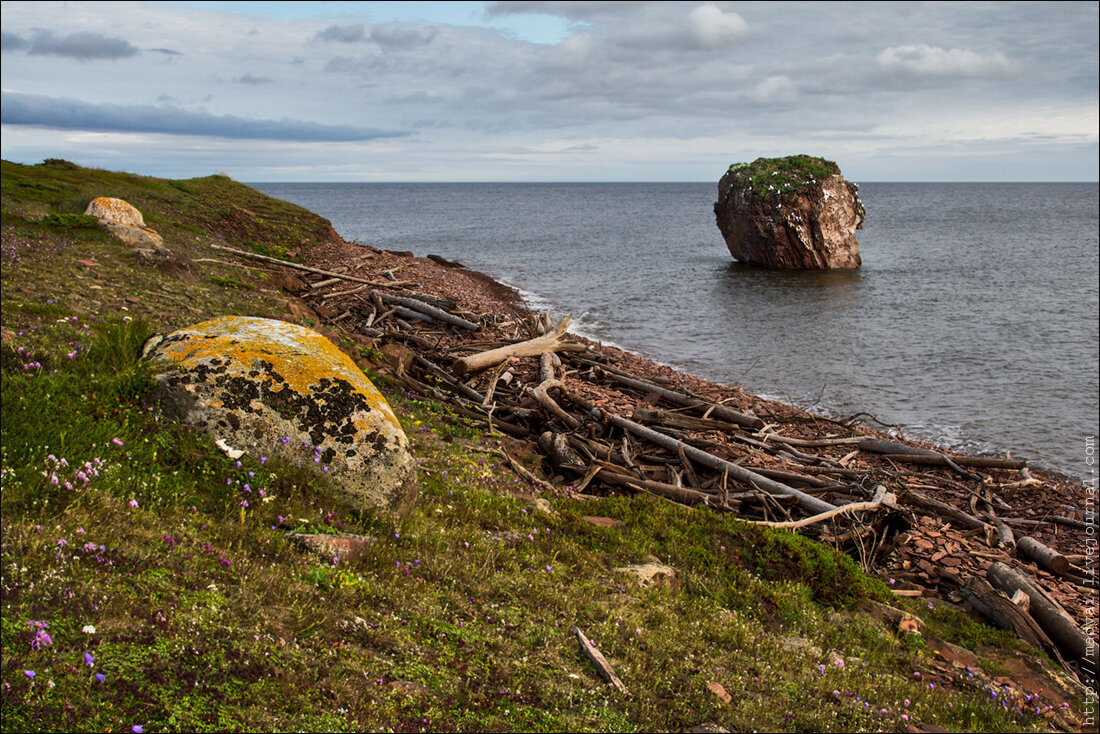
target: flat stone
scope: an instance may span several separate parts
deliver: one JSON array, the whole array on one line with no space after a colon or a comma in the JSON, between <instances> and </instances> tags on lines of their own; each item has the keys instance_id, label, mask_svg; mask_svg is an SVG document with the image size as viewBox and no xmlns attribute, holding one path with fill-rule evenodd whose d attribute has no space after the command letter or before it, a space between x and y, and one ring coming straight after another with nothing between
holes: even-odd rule
<instances>
[{"instance_id":1,"label":"flat stone","mask_svg":"<svg viewBox=\"0 0 1100 734\"><path fill-rule=\"evenodd\" d=\"M289 533L288 537L299 542L307 548L327 560L337 557L344 562L355 562L361 560L369 543L374 541L368 536L346 535L339 536L335 535L295 533Z\"/></svg>"},{"instance_id":2,"label":"flat stone","mask_svg":"<svg viewBox=\"0 0 1100 734\"><path fill-rule=\"evenodd\" d=\"M608 528L616 528L625 525L622 521L613 518L594 516L584 516L582 519L592 525Z\"/></svg>"},{"instance_id":3,"label":"flat stone","mask_svg":"<svg viewBox=\"0 0 1100 734\"><path fill-rule=\"evenodd\" d=\"M672 588L679 588L681 581L679 573L673 568L664 564L651 562L640 564L635 564L614 569L616 572L629 574L635 577L639 584L644 587L657 586L668 586Z\"/></svg>"}]
</instances>

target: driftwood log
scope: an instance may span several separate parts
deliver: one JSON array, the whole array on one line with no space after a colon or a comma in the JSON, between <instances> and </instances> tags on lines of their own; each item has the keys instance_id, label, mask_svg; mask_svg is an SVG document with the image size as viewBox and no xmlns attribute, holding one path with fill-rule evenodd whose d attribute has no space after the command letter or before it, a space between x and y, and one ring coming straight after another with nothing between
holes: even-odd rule
<instances>
[{"instance_id":1,"label":"driftwood log","mask_svg":"<svg viewBox=\"0 0 1100 734\"><path fill-rule=\"evenodd\" d=\"M1011 595L1021 590L1030 597L1029 613L1048 635L1069 658L1085 662L1089 646L1089 638L1068 613L1040 587L1032 579L1000 562L995 562L987 569L986 576L992 585Z\"/></svg>"},{"instance_id":2,"label":"driftwood log","mask_svg":"<svg viewBox=\"0 0 1100 734\"><path fill-rule=\"evenodd\" d=\"M1017 549L1036 561L1044 568L1060 575L1064 575L1070 571L1070 563L1064 556L1029 536L1023 536L1017 542Z\"/></svg>"},{"instance_id":3,"label":"driftwood log","mask_svg":"<svg viewBox=\"0 0 1100 734\"><path fill-rule=\"evenodd\" d=\"M578 627L574 627L573 631L579 642L583 653L596 668L600 676L613 687L622 694L629 694L629 690L616 674L604 657Z\"/></svg>"},{"instance_id":4,"label":"driftwood log","mask_svg":"<svg viewBox=\"0 0 1100 734\"><path fill-rule=\"evenodd\" d=\"M721 406L714 405L690 396L616 373L606 372L608 379L643 392L654 393L667 400L680 405L705 409L711 416L732 422L742 426L758 430L764 427L764 421L757 417L737 412Z\"/></svg>"},{"instance_id":5,"label":"driftwood log","mask_svg":"<svg viewBox=\"0 0 1100 734\"><path fill-rule=\"evenodd\" d=\"M755 487L766 493L793 496L801 507L814 514L818 514L835 510L836 506L788 486L780 483L713 455L617 415L588 406L599 417L610 423L672 451L683 451L688 458L702 465L714 470L727 473L730 478Z\"/></svg>"},{"instance_id":6,"label":"driftwood log","mask_svg":"<svg viewBox=\"0 0 1100 734\"><path fill-rule=\"evenodd\" d=\"M554 329L542 335L526 341L500 347L457 359L454 363L455 370L460 374L472 373L495 365L511 357L538 356L545 352L566 351L587 351L584 345L564 341L563 337L571 323L571 317L565 316Z\"/></svg>"},{"instance_id":7,"label":"driftwood log","mask_svg":"<svg viewBox=\"0 0 1100 734\"><path fill-rule=\"evenodd\" d=\"M1025 642L1035 647L1047 650L1061 662L1063 662L1058 648L1033 618L1008 598L997 591L984 579L973 575L959 587L960 594L977 611L1001 628L1015 633Z\"/></svg>"}]
</instances>

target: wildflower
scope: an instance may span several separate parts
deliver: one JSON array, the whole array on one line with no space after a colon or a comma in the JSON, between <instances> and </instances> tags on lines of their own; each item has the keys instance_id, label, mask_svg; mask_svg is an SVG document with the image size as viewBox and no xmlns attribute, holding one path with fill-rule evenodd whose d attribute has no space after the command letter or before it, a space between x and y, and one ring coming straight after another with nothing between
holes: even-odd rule
<instances>
[{"instance_id":1,"label":"wildflower","mask_svg":"<svg viewBox=\"0 0 1100 734\"><path fill-rule=\"evenodd\" d=\"M551 565L546 565L545 567L545 571L549 573L550 572L552 572L552 568Z\"/></svg>"},{"instance_id":2,"label":"wildflower","mask_svg":"<svg viewBox=\"0 0 1100 734\"><path fill-rule=\"evenodd\" d=\"M820 675L824 675L826 670L826 666L824 664L820 664L818 667L819 673Z\"/></svg>"},{"instance_id":3,"label":"wildflower","mask_svg":"<svg viewBox=\"0 0 1100 734\"><path fill-rule=\"evenodd\" d=\"M339 561L339 557L335 555L332 559L332 564L334 565L338 565Z\"/></svg>"},{"instance_id":4,"label":"wildflower","mask_svg":"<svg viewBox=\"0 0 1100 734\"><path fill-rule=\"evenodd\" d=\"M904 721L909 721L910 716L909 718L908 714L901 714L900 718Z\"/></svg>"},{"instance_id":5,"label":"wildflower","mask_svg":"<svg viewBox=\"0 0 1100 734\"><path fill-rule=\"evenodd\" d=\"M133 725L131 729L133 734L143 734L143 725Z\"/></svg>"},{"instance_id":6,"label":"wildflower","mask_svg":"<svg viewBox=\"0 0 1100 734\"><path fill-rule=\"evenodd\" d=\"M103 683L105 679L105 675L100 673L98 673L94 675L96 679L99 683Z\"/></svg>"},{"instance_id":7,"label":"wildflower","mask_svg":"<svg viewBox=\"0 0 1100 734\"><path fill-rule=\"evenodd\" d=\"M112 437L112 443L116 444L118 446L122 446L123 444L122 440L118 437L114 437L113 439Z\"/></svg>"},{"instance_id":8,"label":"wildflower","mask_svg":"<svg viewBox=\"0 0 1100 734\"><path fill-rule=\"evenodd\" d=\"M96 630L94 626L89 624L82 627L82 632L86 634L95 634Z\"/></svg>"},{"instance_id":9,"label":"wildflower","mask_svg":"<svg viewBox=\"0 0 1100 734\"><path fill-rule=\"evenodd\" d=\"M911 704L911 703L910 699L905 699L903 704L905 708L909 708Z\"/></svg>"},{"instance_id":10,"label":"wildflower","mask_svg":"<svg viewBox=\"0 0 1100 734\"><path fill-rule=\"evenodd\" d=\"M137 501L135 500L137 499L131 499L128 504L132 508L136 508L139 506Z\"/></svg>"},{"instance_id":11,"label":"wildflower","mask_svg":"<svg viewBox=\"0 0 1100 734\"><path fill-rule=\"evenodd\" d=\"M57 545L60 547L64 547L67 546L67 540L63 538L62 538L57 541Z\"/></svg>"},{"instance_id":12,"label":"wildflower","mask_svg":"<svg viewBox=\"0 0 1100 734\"><path fill-rule=\"evenodd\" d=\"M918 679L921 678L921 673L918 671L914 671L913 676Z\"/></svg>"},{"instance_id":13,"label":"wildflower","mask_svg":"<svg viewBox=\"0 0 1100 734\"><path fill-rule=\"evenodd\" d=\"M90 667L94 666L95 663L95 659L90 652L84 652L84 658L85 664Z\"/></svg>"},{"instance_id":14,"label":"wildflower","mask_svg":"<svg viewBox=\"0 0 1100 734\"><path fill-rule=\"evenodd\" d=\"M261 466L262 465L266 463L266 456L261 456L260 459Z\"/></svg>"},{"instance_id":15,"label":"wildflower","mask_svg":"<svg viewBox=\"0 0 1100 734\"><path fill-rule=\"evenodd\" d=\"M33 680L36 675L35 671L31 670L26 670L25 669L24 674L28 679Z\"/></svg>"}]
</instances>

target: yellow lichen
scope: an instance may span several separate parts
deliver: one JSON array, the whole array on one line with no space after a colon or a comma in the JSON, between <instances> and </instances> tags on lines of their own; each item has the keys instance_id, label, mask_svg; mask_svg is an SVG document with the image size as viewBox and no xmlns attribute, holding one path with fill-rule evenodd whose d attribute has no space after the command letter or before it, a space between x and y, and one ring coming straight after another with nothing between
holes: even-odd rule
<instances>
[{"instance_id":1,"label":"yellow lichen","mask_svg":"<svg viewBox=\"0 0 1100 734\"><path fill-rule=\"evenodd\" d=\"M246 375L260 359L270 363L273 370L286 380L286 388L309 396L322 378L344 379L364 395L371 410L355 421L356 430L368 430L382 428L377 421L382 420L405 441L399 423L384 398L347 355L318 333L301 326L274 320L235 316L224 316L197 324L172 336L191 337L165 344L161 350L161 355L188 370L211 359L229 360L228 370L235 375Z\"/></svg>"}]
</instances>

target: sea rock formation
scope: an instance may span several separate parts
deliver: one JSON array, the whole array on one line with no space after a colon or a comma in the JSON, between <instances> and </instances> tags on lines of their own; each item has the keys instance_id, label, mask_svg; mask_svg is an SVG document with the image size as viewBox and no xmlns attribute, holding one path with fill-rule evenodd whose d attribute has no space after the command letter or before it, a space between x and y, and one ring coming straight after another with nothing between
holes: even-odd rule
<instances>
[{"instance_id":1,"label":"sea rock formation","mask_svg":"<svg viewBox=\"0 0 1100 734\"><path fill-rule=\"evenodd\" d=\"M718 200L714 206L717 223L732 256L742 263L775 269L855 269L862 265L855 233L866 217L855 185L845 180L834 162L809 156L788 156L732 165L718 184Z\"/></svg>"},{"instance_id":2,"label":"sea rock formation","mask_svg":"<svg viewBox=\"0 0 1100 734\"><path fill-rule=\"evenodd\" d=\"M89 202L84 214L98 217L99 226L125 243L137 248L159 250L163 248L163 238L154 230L146 226L141 212L124 200L111 197L98 197Z\"/></svg>"},{"instance_id":3,"label":"sea rock formation","mask_svg":"<svg viewBox=\"0 0 1100 734\"><path fill-rule=\"evenodd\" d=\"M182 329L146 345L145 358L165 360L169 369L159 375L157 397L167 414L214 435L224 450L246 451L257 456L283 455L293 461L327 472L355 507L374 507L399 516L412 509L418 496L416 470L407 439L385 399L346 354L321 335L305 327L270 319L226 315Z\"/></svg>"}]
</instances>

